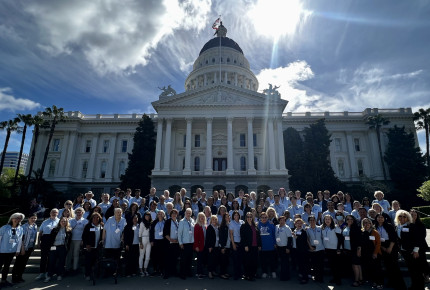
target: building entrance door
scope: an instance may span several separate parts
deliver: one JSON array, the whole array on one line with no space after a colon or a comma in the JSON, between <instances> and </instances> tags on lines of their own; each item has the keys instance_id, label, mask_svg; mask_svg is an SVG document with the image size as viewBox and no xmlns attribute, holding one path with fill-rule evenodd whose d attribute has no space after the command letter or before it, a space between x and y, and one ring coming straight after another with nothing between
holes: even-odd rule
<instances>
[{"instance_id":1,"label":"building entrance door","mask_svg":"<svg viewBox=\"0 0 430 290\"><path fill-rule=\"evenodd\" d=\"M225 171L227 167L227 159L225 158L214 158L213 161L213 171Z\"/></svg>"}]
</instances>

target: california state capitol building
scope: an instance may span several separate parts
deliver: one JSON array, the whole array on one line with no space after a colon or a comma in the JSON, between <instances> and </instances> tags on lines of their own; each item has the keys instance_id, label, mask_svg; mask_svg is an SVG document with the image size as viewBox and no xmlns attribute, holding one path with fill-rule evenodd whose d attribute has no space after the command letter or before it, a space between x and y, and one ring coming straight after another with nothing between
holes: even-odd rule
<instances>
[{"instance_id":1,"label":"california state capitol building","mask_svg":"<svg viewBox=\"0 0 430 290\"><path fill-rule=\"evenodd\" d=\"M373 179L383 180L382 166L379 155L376 130L370 130L365 123L368 116L381 114L390 120L390 125L383 127L383 132L396 125L416 134L411 108L384 109L366 108L358 112L288 112L288 96L281 97L275 84L260 84L250 68L249 61L240 47L234 40L226 36L227 29L221 25L216 36L205 44L194 62L193 69L185 80L185 92L178 93L169 86L151 103L157 114L150 114L156 130L156 143L155 164L152 173L152 184L159 193L173 185L189 189L198 185L211 194L213 187L222 187L228 192L243 188L249 191L269 187L276 190L281 187L290 189L288 181L289 174L285 164L283 131L290 127L300 131L323 117L332 139L330 147L330 161L336 176L346 183L358 182L363 174ZM57 124L51 144L43 178L53 183L57 190L67 193L80 193L92 190L96 195L105 192L111 193L120 183L120 176L125 173L128 162L128 153L132 152L134 134L142 115L138 114L87 115L78 111L66 112L67 120ZM34 167L40 169L49 134L49 129L42 129L37 143ZM383 133L382 149L384 152L388 141ZM266 89L259 93L259 87Z\"/></svg>"}]
</instances>

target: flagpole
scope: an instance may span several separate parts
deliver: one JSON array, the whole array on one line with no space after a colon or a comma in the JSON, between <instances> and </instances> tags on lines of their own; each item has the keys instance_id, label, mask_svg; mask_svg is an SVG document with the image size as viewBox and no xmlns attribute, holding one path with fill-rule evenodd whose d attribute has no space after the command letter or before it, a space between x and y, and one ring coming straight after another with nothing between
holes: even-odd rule
<instances>
[{"instance_id":1,"label":"flagpole","mask_svg":"<svg viewBox=\"0 0 430 290\"><path fill-rule=\"evenodd\" d=\"M221 85L222 76L221 67L221 36L217 36L219 37L219 81ZM222 24L221 17L221 15L219 15L220 22L220 26Z\"/></svg>"}]
</instances>

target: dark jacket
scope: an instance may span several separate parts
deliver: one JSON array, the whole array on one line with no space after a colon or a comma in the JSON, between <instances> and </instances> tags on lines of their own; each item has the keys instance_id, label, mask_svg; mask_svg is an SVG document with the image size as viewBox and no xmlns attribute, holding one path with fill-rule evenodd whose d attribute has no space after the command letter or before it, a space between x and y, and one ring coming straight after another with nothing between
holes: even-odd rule
<instances>
[{"instance_id":1,"label":"dark jacket","mask_svg":"<svg viewBox=\"0 0 430 290\"><path fill-rule=\"evenodd\" d=\"M170 218L166 220L163 230L163 236L167 241L166 236L170 236L171 235L171 231L172 219ZM177 219L176 221L178 225L179 228L179 222Z\"/></svg>"},{"instance_id":2,"label":"dark jacket","mask_svg":"<svg viewBox=\"0 0 430 290\"><path fill-rule=\"evenodd\" d=\"M50 236L50 247L52 247L53 246L57 235L60 229L57 227L56 227L51 231ZM70 230L71 231L66 231L65 244L66 249L67 251L70 247L71 239L72 235L72 231Z\"/></svg>"},{"instance_id":3,"label":"dark jacket","mask_svg":"<svg viewBox=\"0 0 430 290\"><path fill-rule=\"evenodd\" d=\"M296 238L296 250L302 253L306 253L306 255L310 248L309 247L307 234L306 230L302 229L300 235L296 235L295 240Z\"/></svg>"},{"instance_id":4,"label":"dark jacket","mask_svg":"<svg viewBox=\"0 0 430 290\"><path fill-rule=\"evenodd\" d=\"M146 197L145 195L145 205L148 209L149 208L150 202L150 197L149 193ZM159 199L156 195L155 195L152 200L156 201L158 205Z\"/></svg>"},{"instance_id":5,"label":"dark jacket","mask_svg":"<svg viewBox=\"0 0 430 290\"><path fill-rule=\"evenodd\" d=\"M404 226L401 232L400 237L398 240L399 249L401 249L407 252L412 252L415 247L420 247L420 245L419 236L418 230L415 225L416 224L409 224L405 226ZM407 231L403 229L408 229Z\"/></svg>"},{"instance_id":6,"label":"dark jacket","mask_svg":"<svg viewBox=\"0 0 430 290\"><path fill-rule=\"evenodd\" d=\"M393 225L387 222L383 224L383 227L386 232L387 232L389 239L383 242L381 240L381 246L387 248L388 248L391 242L394 242L395 244L393 248L392 252L397 252L398 250L397 243L398 245L397 239L398 241L398 235L397 237L396 231ZM375 227L378 228L378 225Z\"/></svg>"},{"instance_id":7,"label":"dark jacket","mask_svg":"<svg viewBox=\"0 0 430 290\"><path fill-rule=\"evenodd\" d=\"M159 220L158 219L154 220L151 224L150 229L150 242L154 242L155 238L155 230L157 223L158 225ZM163 229L163 238L164 236L164 227Z\"/></svg>"},{"instance_id":8,"label":"dark jacket","mask_svg":"<svg viewBox=\"0 0 430 290\"><path fill-rule=\"evenodd\" d=\"M214 248L216 243L216 232L212 225L208 225L206 231L205 243L205 247L209 249L210 248Z\"/></svg>"},{"instance_id":9,"label":"dark jacket","mask_svg":"<svg viewBox=\"0 0 430 290\"><path fill-rule=\"evenodd\" d=\"M423 250L427 251L429 249L428 245L426 241L426 234L427 234L425 225L421 222L414 224L416 228L418 241L419 245L420 251Z\"/></svg>"},{"instance_id":10,"label":"dark jacket","mask_svg":"<svg viewBox=\"0 0 430 290\"><path fill-rule=\"evenodd\" d=\"M95 245L95 232L90 230L91 228L95 228L94 227L90 221L85 227L82 236L83 246L85 249L87 245L88 245L93 248L96 248L101 245L102 235L103 230L103 226L101 226L100 231L100 237L99 244L97 245Z\"/></svg>"},{"instance_id":11,"label":"dark jacket","mask_svg":"<svg viewBox=\"0 0 430 290\"><path fill-rule=\"evenodd\" d=\"M128 222L124 229L124 246L132 246L134 237L134 232L139 230L138 226L137 225L135 230L133 230L133 224Z\"/></svg>"},{"instance_id":12,"label":"dark jacket","mask_svg":"<svg viewBox=\"0 0 430 290\"><path fill-rule=\"evenodd\" d=\"M221 249L225 248L226 247L229 233L229 229L228 225L224 225L226 226L220 226L219 229L219 245Z\"/></svg>"},{"instance_id":13,"label":"dark jacket","mask_svg":"<svg viewBox=\"0 0 430 290\"><path fill-rule=\"evenodd\" d=\"M251 247L252 245L252 238L253 233L250 225L246 222L243 224L242 224L240 228L241 244L242 247ZM255 226L256 236L257 243L257 247L261 247L262 246L261 241L260 232L257 226Z\"/></svg>"}]
</instances>

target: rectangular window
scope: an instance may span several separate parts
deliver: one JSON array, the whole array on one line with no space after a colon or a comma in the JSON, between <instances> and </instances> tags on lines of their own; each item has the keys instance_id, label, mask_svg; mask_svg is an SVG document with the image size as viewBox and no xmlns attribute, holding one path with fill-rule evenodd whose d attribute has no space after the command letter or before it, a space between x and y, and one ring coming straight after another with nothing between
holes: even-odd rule
<instances>
[{"instance_id":1,"label":"rectangular window","mask_svg":"<svg viewBox=\"0 0 430 290\"><path fill-rule=\"evenodd\" d=\"M102 161L101 163L100 178L105 178L106 173L106 169L107 165L106 161Z\"/></svg>"},{"instance_id":2,"label":"rectangular window","mask_svg":"<svg viewBox=\"0 0 430 290\"><path fill-rule=\"evenodd\" d=\"M360 148L360 142L359 138L354 138L354 147L356 152L360 152L361 151Z\"/></svg>"},{"instance_id":3,"label":"rectangular window","mask_svg":"<svg viewBox=\"0 0 430 290\"><path fill-rule=\"evenodd\" d=\"M195 145L193 146L197 147L200 147L200 134L196 134L195 137Z\"/></svg>"},{"instance_id":4,"label":"rectangular window","mask_svg":"<svg viewBox=\"0 0 430 290\"><path fill-rule=\"evenodd\" d=\"M200 171L200 159L199 157L195 157L194 162L194 171Z\"/></svg>"},{"instance_id":5,"label":"rectangular window","mask_svg":"<svg viewBox=\"0 0 430 290\"><path fill-rule=\"evenodd\" d=\"M246 147L246 135L244 134L240 134L240 147Z\"/></svg>"},{"instance_id":6,"label":"rectangular window","mask_svg":"<svg viewBox=\"0 0 430 290\"><path fill-rule=\"evenodd\" d=\"M52 151L57 152L61 151L59 150L60 148L60 139L55 139L54 138L53 143Z\"/></svg>"},{"instance_id":7,"label":"rectangular window","mask_svg":"<svg viewBox=\"0 0 430 290\"><path fill-rule=\"evenodd\" d=\"M241 171L246 171L246 157L242 156L240 159L240 167Z\"/></svg>"},{"instance_id":8,"label":"rectangular window","mask_svg":"<svg viewBox=\"0 0 430 290\"><path fill-rule=\"evenodd\" d=\"M91 140L86 140L85 151L86 153L90 153L91 152L91 148L92 142Z\"/></svg>"},{"instance_id":9,"label":"rectangular window","mask_svg":"<svg viewBox=\"0 0 430 290\"><path fill-rule=\"evenodd\" d=\"M119 178L121 178L121 176L125 174L125 161L120 161L119 166Z\"/></svg>"},{"instance_id":10,"label":"rectangular window","mask_svg":"<svg viewBox=\"0 0 430 290\"><path fill-rule=\"evenodd\" d=\"M338 162L338 167L339 177L344 177L345 175L344 167L344 163L342 159L339 159Z\"/></svg>"},{"instance_id":11,"label":"rectangular window","mask_svg":"<svg viewBox=\"0 0 430 290\"><path fill-rule=\"evenodd\" d=\"M126 153L127 152L128 142L127 140L122 140L121 143L121 151L122 153Z\"/></svg>"},{"instance_id":12,"label":"rectangular window","mask_svg":"<svg viewBox=\"0 0 430 290\"><path fill-rule=\"evenodd\" d=\"M53 177L55 173L56 161L57 160L53 159L51 160L50 160L48 172L48 176L51 177Z\"/></svg>"},{"instance_id":13,"label":"rectangular window","mask_svg":"<svg viewBox=\"0 0 430 290\"><path fill-rule=\"evenodd\" d=\"M335 151L339 152L342 151L342 147L341 140L340 138L336 138L334 139L335 143Z\"/></svg>"},{"instance_id":14,"label":"rectangular window","mask_svg":"<svg viewBox=\"0 0 430 290\"><path fill-rule=\"evenodd\" d=\"M364 170L363 161L360 159L358 159L357 162L358 174L359 176L363 176L364 174Z\"/></svg>"},{"instance_id":15,"label":"rectangular window","mask_svg":"<svg viewBox=\"0 0 430 290\"><path fill-rule=\"evenodd\" d=\"M253 136L253 146L256 147L257 147L257 134L254 133Z\"/></svg>"},{"instance_id":16,"label":"rectangular window","mask_svg":"<svg viewBox=\"0 0 430 290\"><path fill-rule=\"evenodd\" d=\"M109 144L110 144L109 140L104 140L103 143L103 153L107 153L109 149Z\"/></svg>"},{"instance_id":17,"label":"rectangular window","mask_svg":"<svg viewBox=\"0 0 430 290\"><path fill-rule=\"evenodd\" d=\"M183 146L185 149L186 145L186 135L184 135L183 138Z\"/></svg>"},{"instance_id":18,"label":"rectangular window","mask_svg":"<svg viewBox=\"0 0 430 290\"><path fill-rule=\"evenodd\" d=\"M254 156L254 166L255 170L258 170L258 157L256 156Z\"/></svg>"},{"instance_id":19,"label":"rectangular window","mask_svg":"<svg viewBox=\"0 0 430 290\"><path fill-rule=\"evenodd\" d=\"M87 176L88 166L88 161L84 161L82 167L82 173L81 177L84 178L88 177Z\"/></svg>"}]
</instances>

